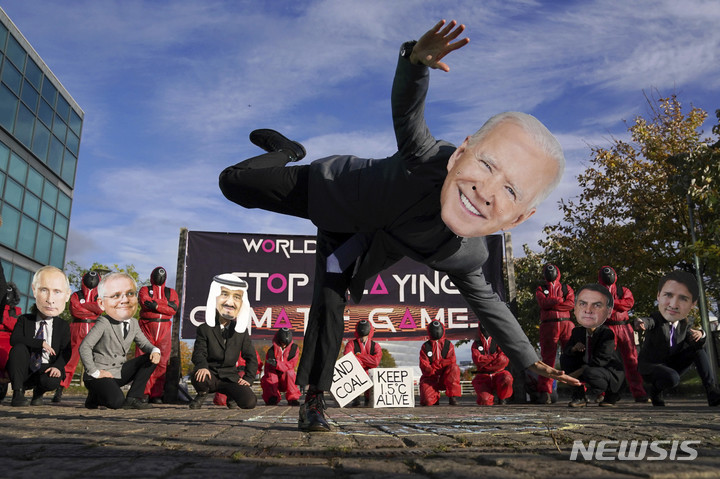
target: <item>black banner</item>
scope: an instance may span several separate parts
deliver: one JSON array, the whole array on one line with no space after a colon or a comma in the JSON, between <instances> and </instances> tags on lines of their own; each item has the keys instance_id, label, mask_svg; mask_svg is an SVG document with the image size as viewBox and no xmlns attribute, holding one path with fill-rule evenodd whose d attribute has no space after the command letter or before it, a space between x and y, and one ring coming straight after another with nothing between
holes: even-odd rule
<instances>
[{"instance_id":1,"label":"black banner","mask_svg":"<svg viewBox=\"0 0 720 479\"><path fill-rule=\"evenodd\" d=\"M314 236L269 235L188 231L183 290L181 338L194 340L196 326L204 322L204 311L213 276L224 273L233 273L247 281L249 285L247 295L253 311L250 329L253 339L270 339L280 327L292 328L295 339L301 339L305 330L312 297L316 245ZM448 277L408 258L405 258L366 282L366 292L360 305L349 300L345 313L345 337L352 337L356 322L362 319L369 319L375 327L375 338L380 340L425 339L427 323L438 318L445 325L447 337L452 339L475 338L477 319ZM502 272L503 242L500 234L487 237L489 259L483 268L486 279L503 300L505 296Z\"/></svg>"}]
</instances>

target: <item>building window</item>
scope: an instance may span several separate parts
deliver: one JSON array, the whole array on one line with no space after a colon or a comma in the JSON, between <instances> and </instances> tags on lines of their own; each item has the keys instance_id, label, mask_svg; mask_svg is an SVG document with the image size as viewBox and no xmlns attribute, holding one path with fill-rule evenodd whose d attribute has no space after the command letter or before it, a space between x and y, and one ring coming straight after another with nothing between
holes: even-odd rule
<instances>
[{"instance_id":1,"label":"building window","mask_svg":"<svg viewBox=\"0 0 720 479\"><path fill-rule=\"evenodd\" d=\"M16 39L11 35L10 35L8 39L7 47L5 52L7 56L15 65L19 70L23 71L25 66L25 60L27 55L25 51Z\"/></svg>"},{"instance_id":2,"label":"building window","mask_svg":"<svg viewBox=\"0 0 720 479\"><path fill-rule=\"evenodd\" d=\"M43 99L40 103L38 110L38 116L42 121L48 128L52 126L52 121L54 114L52 107Z\"/></svg>"},{"instance_id":3,"label":"building window","mask_svg":"<svg viewBox=\"0 0 720 479\"><path fill-rule=\"evenodd\" d=\"M35 254L35 259L39 262L43 264L48 264L49 262L51 249L52 233L46 228L39 226L37 236Z\"/></svg>"},{"instance_id":4,"label":"building window","mask_svg":"<svg viewBox=\"0 0 720 479\"><path fill-rule=\"evenodd\" d=\"M26 216L23 215L21 219L18 242L18 251L30 257L34 257L35 241L37 230L37 223Z\"/></svg>"},{"instance_id":5,"label":"building window","mask_svg":"<svg viewBox=\"0 0 720 479\"><path fill-rule=\"evenodd\" d=\"M70 217L71 207L71 199L66 195L62 192L59 192L58 200L57 211L62 214L68 218Z\"/></svg>"},{"instance_id":6,"label":"building window","mask_svg":"<svg viewBox=\"0 0 720 479\"><path fill-rule=\"evenodd\" d=\"M0 85L0 125L10 132L14 130L15 119L17 108L19 102L17 97L4 85Z\"/></svg>"},{"instance_id":7,"label":"building window","mask_svg":"<svg viewBox=\"0 0 720 479\"><path fill-rule=\"evenodd\" d=\"M3 64L2 76L2 80L15 94L19 96L22 82L22 75L6 58Z\"/></svg>"},{"instance_id":8,"label":"building window","mask_svg":"<svg viewBox=\"0 0 720 479\"><path fill-rule=\"evenodd\" d=\"M16 182L8 177L6 184L4 198L5 202L19 209L21 208L22 199L23 195L23 188Z\"/></svg>"},{"instance_id":9,"label":"building window","mask_svg":"<svg viewBox=\"0 0 720 479\"><path fill-rule=\"evenodd\" d=\"M35 193L35 195L40 196L42 195L42 189L44 180L41 174L37 172L34 168L30 168L28 172L28 176L26 186L31 192Z\"/></svg>"},{"instance_id":10,"label":"building window","mask_svg":"<svg viewBox=\"0 0 720 479\"><path fill-rule=\"evenodd\" d=\"M19 183L24 185L26 179L28 168L27 163L14 153L11 153L10 158L8 172L10 176L16 179Z\"/></svg>"},{"instance_id":11,"label":"building window","mask_svg":"<svg viewBox=\"0 0 720 479\"><path fill-rule=\"evenodd\" d=\"M39 98L39 94L31 84L26 79L23 84L23 88L21 98L29 108L31 111L36 112Z\"/></svg>"},{"instance_id":12,"label":"building window","mask_svg":"<svg viewBox=\"0 0 720 479\"><path fill-rule=\"evenodd\" d=\"M0 242L6 245L12 249L16 247L17 233L20 223L20 215L19 211L6 204L3 205L2 212L3 224L0 228Z\"/></svg>"},{"instance_id":13,"label":"building window","mask_svg":"<svg viewBox=\"0 0 720 479\"><path fill-rule=\"evenodd\" d=\"M72 187L74 183L75 172L77 160L72 154L66 154L63 164L61 176L64 181Z\"/></svg>"},{"instance_id":14,"label":"building window","mask_svg":"<svg viewBox=\"0 0 720 479\"><path fill-rule=\"evenodd\" d=\"M5 47L8 30L7 29L1 22L0 24L0 51L4 52L5 51Z\"/></svg>"},{"instance_id":15,"label":"building window","mask_svg":"<svg viewBox=\"0 0 720 479\"><path fill-rule=\"evenodd\" d=\"M24 197L23 212L37 221L39 216L40 209L41 203L40 199L29 191L26 189Z\"/></svg>"},{"instance_id":16,"label":"building window","mask_svg":"<svg viewBox=\"0 0 720 479\"><path fill-rule=\"evenodd\" d=\"M53 209L44 202L41 207L40 214L40 223L46 226L51 229L53 228L54 224L55 214L55 210Z\"/></svg>"},{"instance_id":17,"label":"building window","mask_svg":"<svg viewBox=\"0 0 720 479\"><path fill-rule=\"evenodd\" d=\"M57 204L58 192L58 188L54 185L46 181L44 190L43 195L43 200L49 204L53 208L55 208Z\"/></svg>"},{"instance_id":18,"label":"building window","mask_svg":"<svg viewBox=\"0 0 720 479\"><path fill-rule=\"evenodd\" d=\"M34 61L30 58L28 58L25 70L25 76L28 81L35 87L35 89L39 90L42 82L43 75L41 70Z\"/></svg>"},{"instance_id":19,"label":"building window","mask_svg":"<svg viewBox=\"0 0 720 479\"><path fill-rule=\"evenodd\" d=\"M18 109L17 118L14 131L14 136L26 146L30 149L35 118L34 114L23 105L21 104Z\"/></svg>"},{"instance_id":20,"label":"building window","mask_svg":"<svg viewBox=\"0 0 720 479\"><path fill-rule=\"evenodd\" d=\"M42 97L49 103L52 108L53 106L54 108L57 94L57 89L46 76L42 88Z\"/></svg>"},{"instance_id":21,"label":"building window","mask_svg":"<svg viewBox=\"0 0 720 479\"><path fill-rule=\"evenodd\" d=\"M33 139L32 148L33 153L42 161L45 162L46 160L51 137L50 130L45 127L41 122L36 121L35 132Z\"/></svg>"},{"instance_id":22,"label":"building window","mask_svg":"<svg viewBox=\"0 0 720 479\"><path fill-rule=\"evenodd\" d=\"M53 235L53 242L51 250L50 264L62 269L64 262L64 258L66 241L62 238L56 235Z\"/></svg>"}]
</instances>

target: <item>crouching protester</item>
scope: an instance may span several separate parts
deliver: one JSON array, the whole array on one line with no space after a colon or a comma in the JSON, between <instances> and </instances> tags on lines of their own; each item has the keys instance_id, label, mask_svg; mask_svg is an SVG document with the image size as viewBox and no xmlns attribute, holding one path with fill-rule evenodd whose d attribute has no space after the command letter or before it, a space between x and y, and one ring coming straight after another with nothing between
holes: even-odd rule
<instances>
[{"instance_id":1,"label":"crouching protester","mask_svg":"<svg viewBox=\"0 0 720 479\"><path fill-rule=\"evenodd\" d=\"M600 406L614 406L620 398L619 392L624 379L623 365L615 346L615 335L604 323L611 316L613 308L613 296L604 286L597 284L584 285L577 293L574 311L579 326L574 328L560 359L562 368L571 376L583 381L585 385L574 387L569 407L585 407L588 402L586 390L592 402L598 402Z\"/></svg>"},{"instance_id":2,"label":"crouching protester","mask_svg":"<svg viewBox=\"0 0 720 479\"><path fill-rule=\"evenodd\" d=\"M647 390L650 395L653 406L665 406L663 392L679 384L682 375L694 364L705 390L709 406L720 406L720 391L711 370L708 356L703 348L707 337L705 331L692 328L687 316L697 304L699 289L697 281L693 275L676 269L659 280L657 300L659 310L647 318L639 318L635 320L635 328L645 334L643 345L639 355L639 371L648 385Z\"/></svg>"},{"instance_id":3,"label":"crouching protester","mask_svg":"<svg viewBox=\"0 0 720 479\"><path fill-rule=\"evenodd\" d=\"M205 314L206 322L198 327L192 358L195 369L191 374L191 381L198 394L189 406L192 410L201 408L208 394L218 392L227 395L227 402L233 401L242 409L253 409L257 403L257 398L251 387L257 371L257 355L247 330L250 320L250 305L246 294L248 286L245 281L233 274L222 274L214 277L210 287ZM245 362L244 366L238 366L238 359L241 355ZM244 374L240 374L240 368L244 368Z\"/></svg>"}]
</instances>

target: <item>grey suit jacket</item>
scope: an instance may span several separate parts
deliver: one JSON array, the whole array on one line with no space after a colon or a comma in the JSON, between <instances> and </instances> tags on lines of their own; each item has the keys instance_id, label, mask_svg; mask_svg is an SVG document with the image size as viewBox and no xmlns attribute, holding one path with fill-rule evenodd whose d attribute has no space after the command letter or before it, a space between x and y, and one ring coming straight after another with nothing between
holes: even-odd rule
<instances>
[{"instance_id":1,"label":"grey suit jacket","mask_svg":"<svg viewBox=\"0 0 720 479\"><path fill-rule=\"evenodd\" d=\"M79 354L88 376L99 370L105 370L111 373L114 378L120 378L121 369L133 342L135 342L137 347L146 353L150 353L154 348L140 328L138 322L135 318L129 319L129 332L127 338L123 336L123 323L103 315L97 321L79 347Z\"/></svg>"},{"instance_id":2,"label":"grey suit jacket","mask_svg":"<svg viewBox=\"0 0 720 479\"><path fill-rule=\"evenodd\" d=\"M440 214L440 190L447 174L447 163L456 147L431 135L424 118L424 103L429 83L428 67L414 65L400 57L394 80L392 94L392 114L398 150L393 156L380 160L359 158L352 156L334 156L318 160L311 164L309 195L310 218L323 234L356 234L363 237L364 252L355 263L350 290L354 300L360 300L365 281L405 256L447 273L482 323L516 365L526 368L538 360L536 352L506 305L499 299L485 279L481 268L489 256L485 238L460 238L453 234L442 221Z\"/></svg>"}]
</instances>

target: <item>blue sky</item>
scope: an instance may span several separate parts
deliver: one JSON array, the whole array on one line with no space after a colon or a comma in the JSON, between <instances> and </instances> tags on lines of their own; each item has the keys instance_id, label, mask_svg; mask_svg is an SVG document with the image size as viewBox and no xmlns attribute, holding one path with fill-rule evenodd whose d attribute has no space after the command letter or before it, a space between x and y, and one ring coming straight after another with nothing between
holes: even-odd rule
<instances>
[{"instance_id":1,"label":"blue sky","mask_svg":"<svg viewBox=\"0 0 720 479\"><path fill-rule=\"evenodd\" d=\"M85 117L66 259L88 266L94 261L134 265L144 279L157 264L166 266L174 280L179 228L229 232L313 234L310 222L240 208L225 200L216 186L222 168L259 152L246 138L251 129L266 127L278 129L307 146L309 160L337 153L382 158L395 152L388 96L400 43L418 37L440 18L455 18L466 25L471 44L446 58L451 72L433 71L427 109L428 123L435 136L458 144L494 113L515 109L536 115L557 135L566 152L569 167L559 188L529 221L512 231L516 256L525 242L536 250L543 226L561 220L557 201L579 194L576 178L590 157L590 145L607 145L612 138L626 137L625 121L648 112L645 95L677 93L684 106L694 105L712 113L720 106L720 1L532 1L512 0L420 1L354 0L282 1L87 1L3 0L2 7L84 110Z\"/></svg>"}]
</instances>

